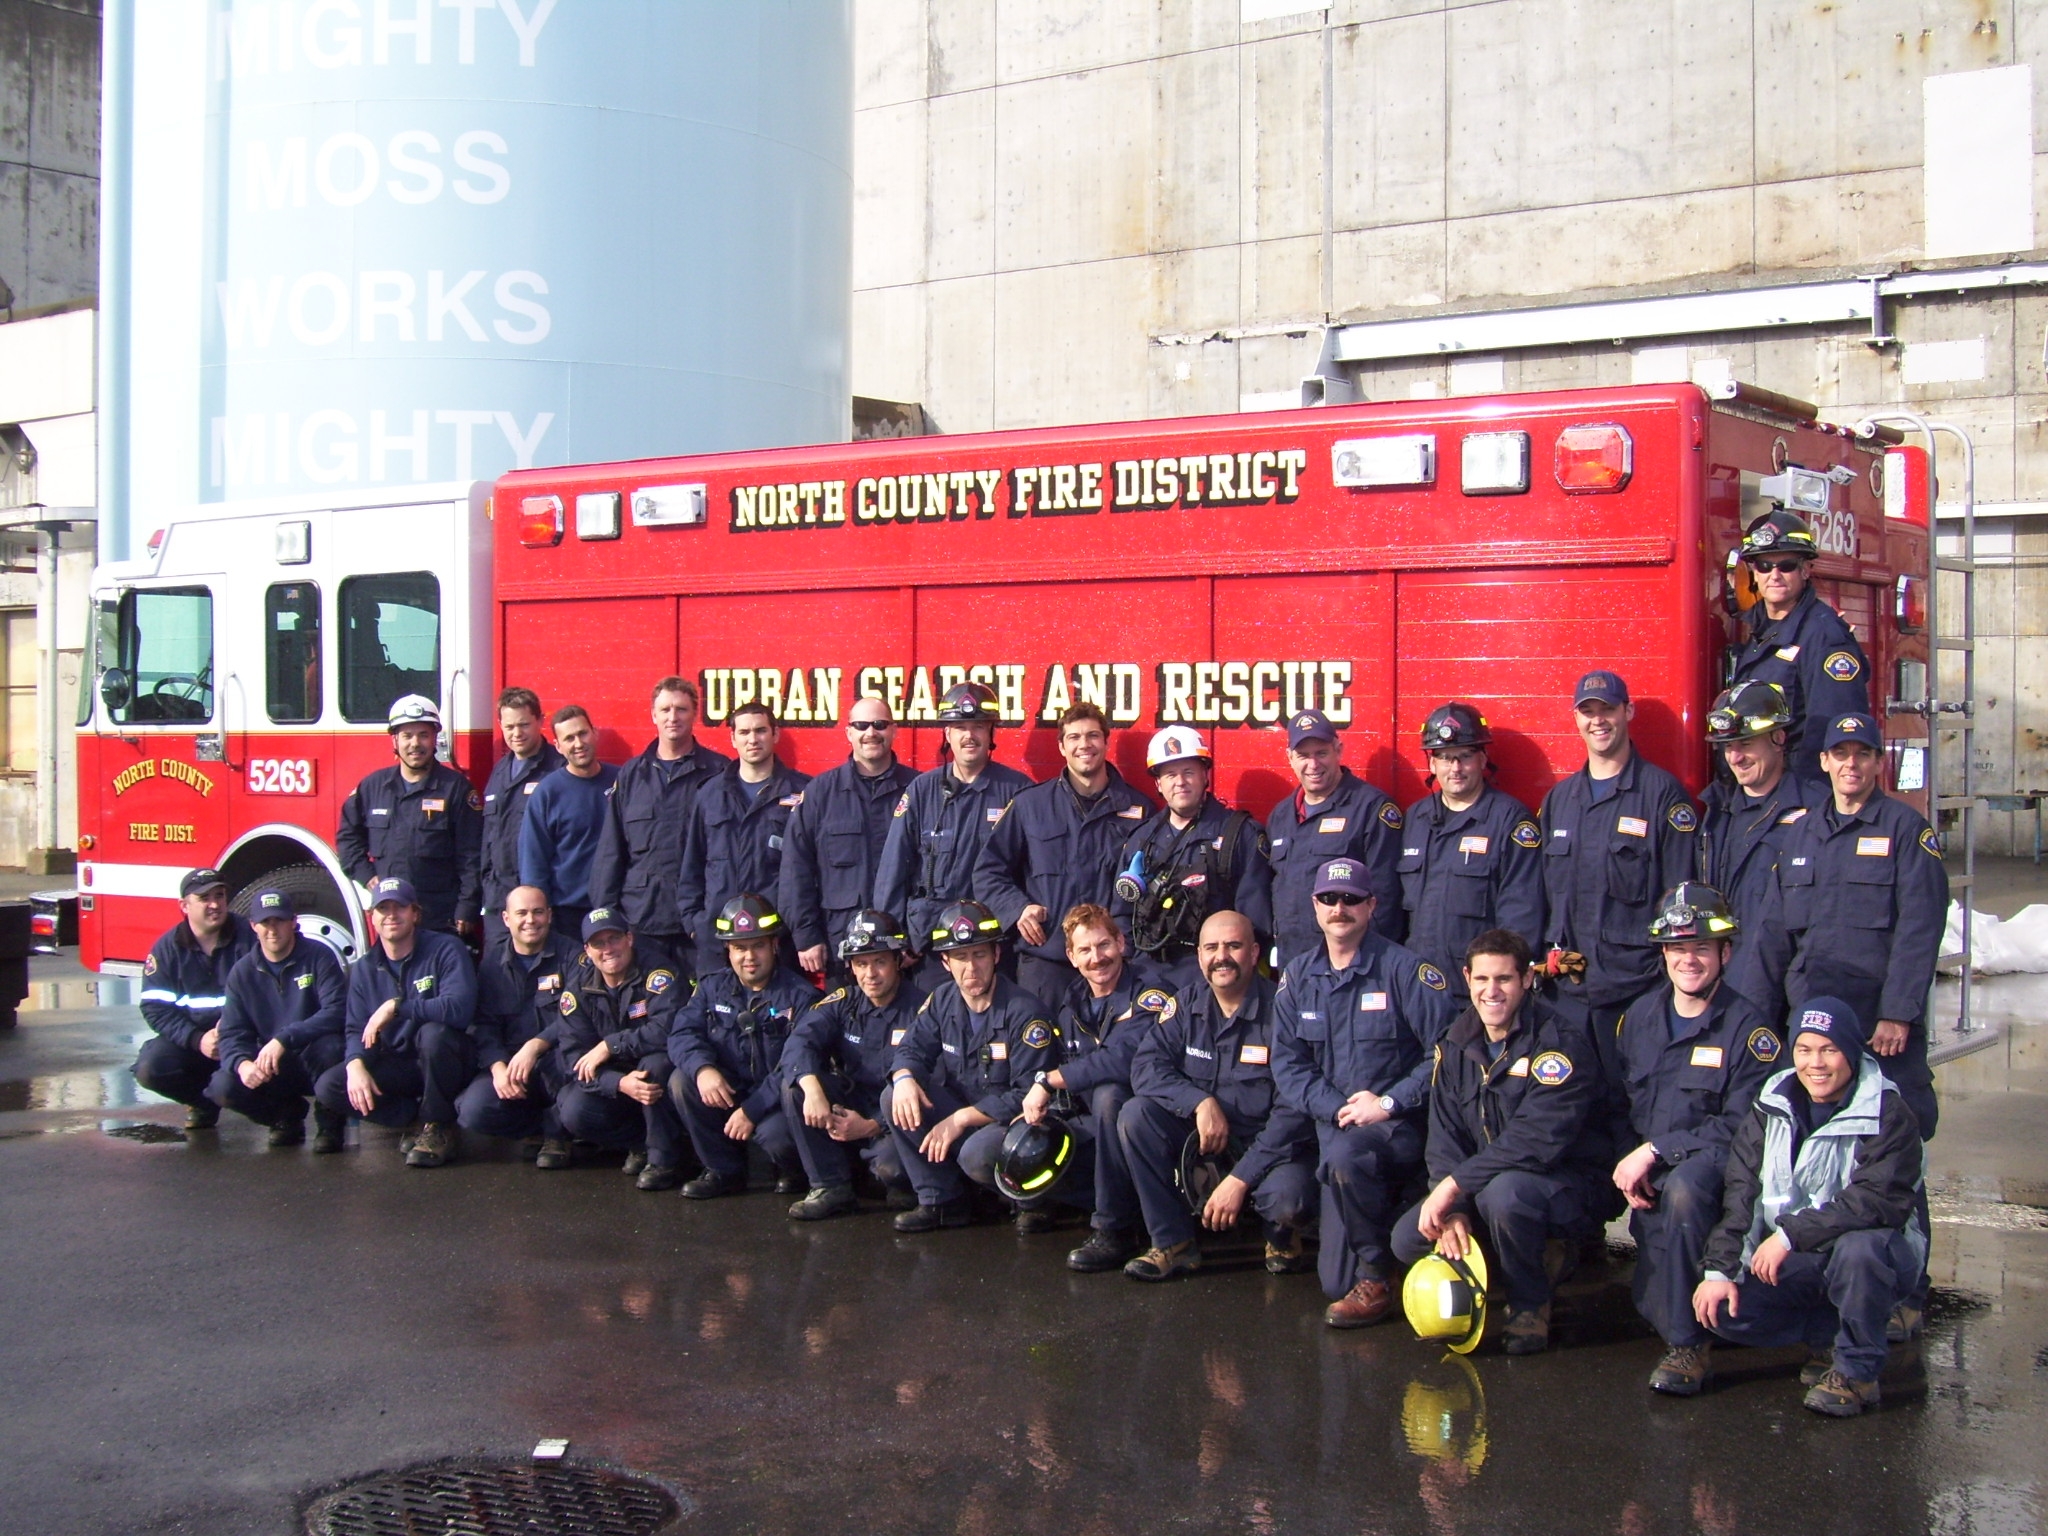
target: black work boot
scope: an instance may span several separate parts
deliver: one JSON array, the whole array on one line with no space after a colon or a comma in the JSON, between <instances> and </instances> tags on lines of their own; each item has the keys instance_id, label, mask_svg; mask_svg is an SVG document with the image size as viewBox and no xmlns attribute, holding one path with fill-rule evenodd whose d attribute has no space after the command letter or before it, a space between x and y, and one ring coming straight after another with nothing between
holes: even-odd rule
<instances>
[{"instance_id":1,"label":"black work boot","mask_svg":"<svg viewBox=\"0 0 2048 1536\"><path fill-rule=\"evenodd\" d=\"M311 1151L317 1155L340 1153L344 1148L346 1117L317 1104L313 1111L314 1131Z\"/></svg>"},{"instance_id":2,"label":"black work boot","mask_svg":"<svg viewBox=\"0 0 2048 1536\"><path fill-rule=\"evenodd\" d=\"M1138 1252L1137 1242L1129 1230L1121 1228L1107 1228L1094 1230L1087 1240L1068 1254L1066 1261L1068 1269L1083 1273L1105 1273L1120 1269Z\"/></svg>"},{"instance_id":3,"label":"black work boot","mask_svg":"<svg viewBox=\"0 0 2048 1536\"><path fill-rule=\"evenodd\" d=\"M306 1137L305 1123L307 1112L302 1103L296 1111L287 1110L269 1126L267 1145L271 1148L293 1148L304 1144Z\"/></svg>"},{"instance_id":4,"label":"black work boot","mask_svg":"<svg viewBox=\"0 0 2048 1536\"><path fill-rule=\"evenodd\" d=\"M789 1206L788 1215L792 1220L815 1221L857 1212L858 1201L851 1183L834 1183L813 1188L802 1198Z\"/></svg>"},{"instance_id":5,"label":"black work boot","mask_svg":"<svg viewBox=\"0 0 2048 1536\"><path fill-rule=\"evenodd\" d=\"M937 1204L920 1204L895 1216L893 1220L894 1229L901 1233L923 1233L946 1227L967 1227L973 1221L973 1204L970 1198L961 1198Z\"/></svg>"}]
</instances>

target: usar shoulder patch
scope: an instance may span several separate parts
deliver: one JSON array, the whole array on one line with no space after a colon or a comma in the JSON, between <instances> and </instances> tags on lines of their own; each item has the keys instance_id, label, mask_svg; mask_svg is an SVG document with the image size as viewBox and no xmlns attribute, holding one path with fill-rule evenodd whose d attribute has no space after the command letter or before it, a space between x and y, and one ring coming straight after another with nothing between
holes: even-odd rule
<instances>
[{"instance_id":1,"label":"usar shoulder patch","mask_svg":"<svg viewBox=\"0 0 2048 1536\"><path fill-rule=\"evenodd\" d=\"M1862 663L1851 651L1839 650L1828 654L1823 663L1823 668L1830 678L1838 682L1853 682L1861 676Z\"/></svg>"},{"instance_id":2,"label":"usar shoulder patch","mask_svg":"<svg viewBox=\"0 0 2048 1536\"><path fill-rule=\"evenodd\" d=\"M1751 1032L1746 1041L1747 1049L1758 1062L1767 1065L1774 1063L1781 1053L1782 1046L1778 1036L1767 1027L1760 1026Z\"/></svg>"},{"instance_id":3,"label":"usar shoulder patch","mask_svg":"<svg viewBox=\"0 0 2048 1536\"><path fill-rule=\"evenodd\" d=\"M658 995L668 990L675 983L675 976L670 970L658 968L649 972L645 978L645 989L651 994Z\"/></svg>"},{"instance_id":4,"label":"usar shoulder patch","mask_svg":"<svg viewBox=\"0 0 2048 1536\"><path fill-rule=\"evenodd\" d=\"M845 999L849 994L847 987L841 986L826 995L821 1001L821 1005L835 1002Z\"/></svg>"},{"instance_id":5,"label":"usar shoulder patch","mask_svg":"<svg viewBox=\"0 0 2048 1536\"><path fill-rule=\"evenodd\" d=\"M1402 830L1404 825L1403 812L1390 800L1382 804L1378 813L1380 820L1389 828L1396 831Z\"/></svg>"},{"instance_id":6,"label":"usar shoulder patch","mask_svg":"<svg viewBox=\"0 0 2048 1536\"><path fill-rule=\"evenodd\" d=\"M1050 1026L1046 1021L1034 1019L1027 1024L1021 1035L1021 1042L1026 1049L1040 1050L1049 1045L1052 1037Z\"/></svg>"},{"instance_id":7,"label":"usar shoulder patch","mask_svg":"<svg viewBox=\"0 0 2048 1536\"><path fill-rule=\"evenodd\" d=\"M1923 830L1918 839L1919 846L1929 854L1938 859L1943 856L1943 848L1939 837L1930 827Z\"/></svg>"},{"instance_id":8,"label":"usar shoulder patch","mask_svg":"<svg viewBox=\"0 0 2048 1536\"><path fill-rule=\"evenodd\" d=\"M1521 848L1532 850L1539 848L1541 843L1540 833L1535 823L1526 819L1517 823L1511 834L1512 841Z\"/></svg>"},{"instance_id":9,"label":"usar shoulder patch","mask_svg":"<svg viewBox=\"0 0 2048 1536\"><path fill-rule=\"evenodd\" d=\"M572 991L565 990L561 995L559 1003L559 1010L564 1016L572 1015L577 1011L578 1005L576 994Z\"/></svg>"},{"instance_id":10,"label":"usar shoulder patch","mask_svg":"<svg viewBox=\"0 0 2048 1536\"><path fill-rule=\"evenodd\" d=\"M910 795L906 790L899 798L892 813L894 817L899 818L906 814L909 804Z\"/></svg>"},{"instance_id":11,"label":"usar shoulder patch","mask_svg":"<svg viewBox=\"0 0 2048 1536\"><path fill-rule=\"evenodd\" d=\"M1681 833L1693 833L1697 827L1697 819L1694 811L1690 805L1681 803L1672 806L1668 813L1668 822L1673 829Z\"/></svg>"},{"instance_id":12,"label":"usar shoulder patch","mask_svg":"<svg viewBox=\"0 0 2048 1536\"><path fill-rule=\"evenodd\" d=\"M1536 1081L1546 1086L1559 1086L1569 1079L1574 1070L1572 1061L1560 1051L1546 1051L1536 1056L1530 1065L1529 1073Z\"/></svg>"},{"instance_id":13,"label":"usar shoulder patch","mask_svg":"<svg viewBox=\"0 0 2048 1536\"><path fill-rule=\"evenodd\" d=\"M1425 985L1440 992L1447 990L1447 979L1442 971L1429 962L1424 962L1418 966L1417 977Z\"/></svg>"}]
</instances>

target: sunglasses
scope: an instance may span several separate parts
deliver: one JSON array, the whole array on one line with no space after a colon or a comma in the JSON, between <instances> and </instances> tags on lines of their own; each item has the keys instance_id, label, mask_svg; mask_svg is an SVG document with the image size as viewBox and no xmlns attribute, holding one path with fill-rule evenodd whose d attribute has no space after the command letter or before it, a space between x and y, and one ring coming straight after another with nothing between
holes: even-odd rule
<instances>
[{"instance_id":1,"label":"sunglasses","mask_svg":"<svg viewBox=\"0 0 2048 1536\"><path fill-rule=\"evenodd\" d=\"M854 721L849 723L848 729L862 733L885 733L892 728L893 722L885 721Z\"/></svg>"},{"instance_id":2,"label":"sunglasses","mask_svg":"<svg viewBox=\"0 0 2048 1536\"><path fill-rule=\"evenodd\" d=\"M1758 573L1766 572L1791 573L1801 570L1806 562L1802 559L1797 557L1786 557L1775 559L1754 559L1749 562Z\"/></svg>"},{"instance_id":3,"label":"sunglasses","mask_svg":"<svg viewBox=\"0 0 2048 1536\"><path fill-rule=\"evenodd\" d=\"M1368 898L1346 892L1326 892L1316 894L1314 899L1320 905L1327 907L1351 907L1362 905Z\"/></svg>"}]
</instances>

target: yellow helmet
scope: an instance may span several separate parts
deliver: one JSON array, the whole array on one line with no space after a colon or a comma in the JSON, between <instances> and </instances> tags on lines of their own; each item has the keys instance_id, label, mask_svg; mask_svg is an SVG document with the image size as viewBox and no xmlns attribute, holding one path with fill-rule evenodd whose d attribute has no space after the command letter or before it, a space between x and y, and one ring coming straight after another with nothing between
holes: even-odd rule
<instances>
[{"instance_id":1,"label":"yellow helmet","mask_svg":"<svg viewBox=\"0 0 2048 1536\"><path fill-rule=\"evenodd\" d=\"M1487 1458L1489 1447L1486 1401L1477 1369L1461 1355L1445 1354L1438 1363L1407 1384L1402 1403L1402 1432L1409 1452L1429 1460L1458 1462L1468 1474L1477 1474Z\"/></svg>"},{"instance_id":2,"label":"yellow helmet","mask_svg":"<svg viewBox=\"0 0 2048 1536\"><path fill-rule=\"evenodd\" d=\"M1433 1251L1411 1267L1403 1284L1403 1310L1420 1339L1442 1341L1453 1351L1467 1355L1478 1346L1484 1332L1487 1282L1486 1263L1476 1243L1470 1243L1465 1258L1454 1260Z\"/></svg>"}]
</instances>

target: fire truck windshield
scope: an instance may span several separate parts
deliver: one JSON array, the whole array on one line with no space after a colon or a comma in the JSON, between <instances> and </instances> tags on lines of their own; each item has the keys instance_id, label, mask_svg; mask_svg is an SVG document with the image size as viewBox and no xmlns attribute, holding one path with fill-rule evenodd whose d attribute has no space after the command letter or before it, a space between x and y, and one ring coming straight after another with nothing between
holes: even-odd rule
<instances>
[{"instance_id":1,"label":"fire truck windshield","mask_svg":"<svg viewBox=\"0 0 2048 1536\"><path fill-rule=\"evenodd\" d=\"M205 722L213 712L213 597L205 586L131 589L122 594L112 627L110 654L103 639L100 691L112 719L118 723Z\"/></svg>"}]
</instances>

